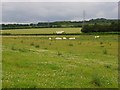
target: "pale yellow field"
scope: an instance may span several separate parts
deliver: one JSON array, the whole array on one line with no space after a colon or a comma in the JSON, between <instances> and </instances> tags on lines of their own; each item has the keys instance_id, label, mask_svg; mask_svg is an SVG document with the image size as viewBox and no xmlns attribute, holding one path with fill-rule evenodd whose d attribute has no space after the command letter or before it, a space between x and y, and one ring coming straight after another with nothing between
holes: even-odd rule
<instances>
[{"instance_id":1,"label":"pale yellow field","mask_svg":"<svg viewBox=\"0 0 120 90\"><path fill-rule=\"evenodd\" d=\"M38 29L17 29L7 30L3 30L2 32L3 34L7 33L14 34L52 34L57 32L55 31L64 31L66 33L81 33L81 28L40 28Z\"/></svg>"}]
</instances>

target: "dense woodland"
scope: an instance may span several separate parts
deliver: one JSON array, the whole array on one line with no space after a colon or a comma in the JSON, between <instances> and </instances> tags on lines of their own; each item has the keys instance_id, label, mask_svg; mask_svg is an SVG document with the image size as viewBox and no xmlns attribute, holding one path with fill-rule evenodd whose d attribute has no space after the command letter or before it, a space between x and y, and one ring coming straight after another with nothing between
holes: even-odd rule
<instances>
[{"instance_id":1,"label":"dense woodland","mask_svg":"<svg viewBox=\"0 0 120 90\"><path fill-rule=\"evenodd\" d=\"M83 21L64 21L48 22L39 22L36 24L33 23L29 24L4 24L0 25L1 27L2 25L2 30L13 29L25 29L40 28L70 28L79 27L83 27L82 32L86 33L91 32L116 32L120 31L118 27L119 26L118 24L118 20L116 19L117 20L113 19L109 19L100 18L96 19L92 19L88 21L85 21L83 26Z\"/></svg>"}]
</instances>

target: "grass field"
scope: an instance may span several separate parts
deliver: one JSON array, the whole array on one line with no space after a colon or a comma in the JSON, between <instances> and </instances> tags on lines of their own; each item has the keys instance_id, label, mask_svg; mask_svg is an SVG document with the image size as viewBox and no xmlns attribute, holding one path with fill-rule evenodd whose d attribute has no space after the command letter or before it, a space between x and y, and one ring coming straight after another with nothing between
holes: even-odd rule
<instances>
[{"instance_id":1,"label":"grass field","mask_svg":"<svg viewBox=\"0 0 120 90\"><path fill-rule=\"evenodd\" d=\"M40 34L52 34L57 32L55 31L66 31L64 32L69 34L72 33L80 33L81 32L81 28L40 28L38 29L18 29L6 30L2 30L2 34L7 34L5 33L14 34L37 34L35 33Z\"/></svg>"},{"instance_id":2,"label":"grass field","mask_svg":"<svg viewBox=\"0 0 120 90\"><path fill-rule=\"evenodd\" d=\"M113 88L118 87L118 36L116 35L101 35L100 38L95 39L93 35L79 35L81 36L77 36L75 40L48 40L48 37L3 37L3 49L2 53L3 57L2 61L3 71L3 79L2 77L3 83L3 88L98 88L103 88L101 87L108 88ZM75 36L67 36L67 38L70 37L75 37ZM55 38L55 35L50 37Z\"/></svg>"}]
</instances>

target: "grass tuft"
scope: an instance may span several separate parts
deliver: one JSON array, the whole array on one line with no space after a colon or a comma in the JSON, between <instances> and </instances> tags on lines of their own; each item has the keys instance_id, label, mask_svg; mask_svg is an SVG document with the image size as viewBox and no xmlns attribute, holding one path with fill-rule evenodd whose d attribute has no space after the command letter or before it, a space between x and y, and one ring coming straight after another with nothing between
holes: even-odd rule
<instances>
[{"instance_id":1,"label":"grass tuft","mask_svg":"<svg viewBox=\"0 0 120 90\"><path fill-rule=\"evenodd\" d=\"M106 77L102 74L97 71L95 72L94 70L94 73L92 75L92 79L91 84L92 84L98 87L106 87L108 85L112 85L110 78L108 80L108 77Z\"/></svg>"},{"instance_id":2,"label":"grass tuft","mask_svg":"<svg viewBox=\"0 0 120 90\"><path fill-rule=\"evenodd\" d=\"M104 42L100 42L101 46L103 43Z\"/></svg>"},{"instance_id":3,"label":"grass tuft","mask_svg":"<svg viewBox=\"0 0 120 90\"><path fill-rule=\"evenodd\" d=\"M21 43L23 43L23 40L21 40Z\"/></svg>"},{"instance_id":4,"label":"grass tuft","mask_svg":"<svg viewBox=\"0 0 120 90\"><path fill-rule=\"evenodd\" d=\"M17 49L13 46L12 45L11 50L15 50Z\"/></svg>"},{"instance_id":5,"label":"grass tuft","mask_svg":"<svg viewBox=\"0 0 120 90\"><path fill-rule=\"evenodd\" d=\"M37 48L41 47L39 45L35 45L36 49Z\"/></svg>"},{"instance_id":6,"label":"grass tuft","mask_svg":"<svg viewBox=\"0 0 120 90\"><path fill-rule=\"evenodd\" d=\"M73 46L73 44L69 44L69 46Z\"/></svg>"},{"instance_id":7,"label":"grass tuft","mask_svg":"<svg viewBox=\"0 0 120 90\"><path fill-rule=\"evenodd\" d=\"M109 68L110 70L111 66L112 65L104 65L105 68Z\"/></svg>"},{"instance_id":8,"label":"grass tuft","mask_svg":"<svg viewBox=\"0 0 120 90\"><path fill-rule=\"evenodd\" d=\"M46 50L49 49L45 47L44 49Z\"/></svg>"},{"instance_id":9,"label":"grass tuft","mask_svg":"<svg viewBox=\"0 0 120 90\"><path fill-rule=\"evenodd\" d=\"M103 81L102 83L101 78L99 74L98 73L94 73L92 76L92 81L90 82L96 86L100 86L98 87L102 86Z\"/></svg>"},{"instance_id":10,"label":"grass tuft","mask_svg":"<svg viewBox=\"0 0 120 90\"><path fill-rule=\"evenodd\" d=\"M107 50L105 50L107 49L103 50L103 54L106 54L104 55L108 54Z\"/></svg>"},{"instance_id":11,"label":"grass tuft","mask_svg":"<svg viewBox=\"0 0 120 90\"><path fill-rule=\"evenodd\" d=\"M81 45L83 43L79 42L78 45Z\"/></svg>"},{"instance_id":12,"label":"grass tuft","mask_svg":"<svg viewBox=\"0 0 120 90\"><path fill-rule=\"evenodd\" d=\"M27 52L28 50L24 48L20 49L22 48L18 49L20 52Z\"/></svg>"},{"instance_id":13,"label":"grass tuft","mask_svg":"<svg viewBox=\"0 0 120 90\"><path fill-rule=\"evenodd\" d=\"M34 45L33 41L32 43L30 43L31 46L35 46Z\"/></svg>"},{"instance_id":14,"label":"grass tuft","mask_svg":"<svg viewBox=\"0 0 120 90\"><path fill-rule=\"evenodd\" d=\"M61 56L63 54L58 51L57 54L59 56Z\"/></svg>"}]
</instances>

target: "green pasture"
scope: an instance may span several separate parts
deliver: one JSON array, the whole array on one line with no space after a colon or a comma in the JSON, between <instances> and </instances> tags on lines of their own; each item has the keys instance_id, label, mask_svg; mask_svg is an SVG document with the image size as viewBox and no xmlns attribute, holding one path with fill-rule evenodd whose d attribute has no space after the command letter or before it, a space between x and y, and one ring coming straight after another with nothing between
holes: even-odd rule
<instances>
[{"instance_id":1,"label":"green pasture","mask_svg":"<svg viewBox=\"0 0 120 90\"><path fill-rule=\"evenodd\" d=\"M52 34L57 32L55 31L64 31L64 32L69 34L72 33L80 33L81 32L81 28L40 28L38 29L16 29L6 30L2 30L2 34Z\"/></svg>"},{"instance_id":2,"label":"green pasture","mask_svg":"<svg viewBox=\"0 0 120 90\"><path fill-rule=\"evenodd\" d=\"M12 37L4 36L2 39L2 74L3 72L2 80L3 80L2 84L3 88L117 88L118 86L118 36L116 35L100 35L100 38L94 38L94 35L82 35L78 36L67 36L67 38L72 37L76 37L76 39L74 40L55 40L54 38L58 36L51 36L53 40L49 40L48 37L40 36L42 37ZM29 33L34 33L33 29L31 32L27 31L24 32ZM15 31L13 30L14 33L19 33L19 31ZM77 28L76 30L80 31ZM60 36L58 37L62 37L64 36Z\"/></svg>"}]
</instances>

